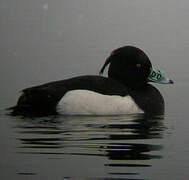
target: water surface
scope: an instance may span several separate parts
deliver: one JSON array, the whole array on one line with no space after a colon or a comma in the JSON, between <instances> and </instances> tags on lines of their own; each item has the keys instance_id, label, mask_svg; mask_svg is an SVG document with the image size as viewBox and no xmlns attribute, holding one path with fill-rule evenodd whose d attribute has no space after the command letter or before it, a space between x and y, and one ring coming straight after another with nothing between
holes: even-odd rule
<instances>
[{"instance_id":1,"label":"water surface","mask_svg":"<svg viewBox=\"0 0 189 180\"><path fill-rule=\"evenodd\" d=\"M74 179L72 178L89 179L106 179L110 178L115 179L121 178L136 179L144 179L147 177L144 172L148 171L154 163L162 158L162 154L161 150L163 147L161 141L165 127L163 123L163 118L159 117L153 118L147 118L141 115L130 115L128 116L55 116L40 118L13 117L11 121L11 128L14 133L14 151L10 154L14 155L12 161L14 161L13 166L16 165L15 169L8 175L10 176L20 178L27 176L37 177L37 179L44 178L51 179L55 176L59 179L63 178Z\"/></svg>"}]
</instances>

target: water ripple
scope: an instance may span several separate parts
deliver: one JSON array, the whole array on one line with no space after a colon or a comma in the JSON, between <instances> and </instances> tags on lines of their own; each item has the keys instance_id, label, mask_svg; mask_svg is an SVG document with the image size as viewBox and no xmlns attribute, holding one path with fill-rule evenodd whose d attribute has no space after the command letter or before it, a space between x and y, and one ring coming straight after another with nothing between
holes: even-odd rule
<instances>
[{"instance_id":1,"label":"water ripple","mask_svg":"<svg viewBox=\"0 0 189 180\"><path fill-rule=\"evenodd\" d=\"M59 157L66 155L73 159L76 156L80 158L85 157L101 157L106 158L104 165L108 170L107 176L112 176L107 179L114 179L114 175L118 179L133 179L126 176L139 176L138 168L149 168L151 165L150 160L162 158L159 152L162 148L161 144L157 144L153 139L161 139L165 128L161 117L149 118L137 115L135 116L102 116L61 116L30 119L17 119L17 124L14 128L16 129L18 136L17 138L20 142L20 146L17 147L18 153L38 155L53 155ZM106 180L106 177L101 178ZM68 178L72 179L73 177Z\"/></svg>"}]
</instances>

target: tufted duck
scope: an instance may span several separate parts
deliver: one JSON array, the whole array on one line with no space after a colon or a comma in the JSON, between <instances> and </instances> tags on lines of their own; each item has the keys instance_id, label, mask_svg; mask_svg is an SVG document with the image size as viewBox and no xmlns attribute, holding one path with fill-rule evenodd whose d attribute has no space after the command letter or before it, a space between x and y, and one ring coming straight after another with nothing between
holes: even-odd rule
<instances>
[{"instance_id":1,"label":"tufted duck","mask_svg":"<svg viewBox=\"0 0 189 180\"><path fill-rule=\"evenodd\" d=\"M131 46L124 46L113 51L106 61L101 70L99 76L88 75L86 76L80 76L64 80L51 82L37 86L24 89L22 94L19 98L16 106L12 107L12 114L17 115L41 115L43 116L57 113L71 115L106 115L143 113L147 114L160 115L164 114L164 99L158 90L147 82L154 82L164 84L172 84L173 81L165 77L163 73L153 67L147 55L141 49ZM108 77L103 77L102 75L105 69L109 64L108 73Z\"/></svg>"}]
</instances>

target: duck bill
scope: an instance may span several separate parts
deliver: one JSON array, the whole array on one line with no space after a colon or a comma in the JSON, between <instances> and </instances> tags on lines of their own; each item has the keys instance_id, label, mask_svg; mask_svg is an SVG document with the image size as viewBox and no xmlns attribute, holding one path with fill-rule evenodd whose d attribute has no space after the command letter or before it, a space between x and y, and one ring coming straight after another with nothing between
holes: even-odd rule
<instances>
[{"instance_id":1,"label":"duck bill","mask_svg":"<svg viewBox=\"0 0 189 180\"><path fill-rule=\"evenodd\" d=\"M163 72L159 71L159 70L152 67L151 70L150 74L148 78L149 83L150 82L153 82L161 84L173 84L173 81L170 79L166 77L165 76Z\"/></svg>"}]
</instances>

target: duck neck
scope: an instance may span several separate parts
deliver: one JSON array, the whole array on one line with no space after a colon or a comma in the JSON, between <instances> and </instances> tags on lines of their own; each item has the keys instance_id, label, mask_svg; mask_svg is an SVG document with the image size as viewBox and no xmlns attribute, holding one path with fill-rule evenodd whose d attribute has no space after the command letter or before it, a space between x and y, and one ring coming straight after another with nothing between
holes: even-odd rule
<instances>
[{"instance_id":1,"label":"duck neck","mask_svg":"<svg viewBox=\"0 0 189 180\"><path fill-rule=\"evenodd\" d=\"M120 82L123 84L129 89L134 90L138 90L145 89L145 88L147 84L147 82Z\"/></svg>"}]
</instances>

